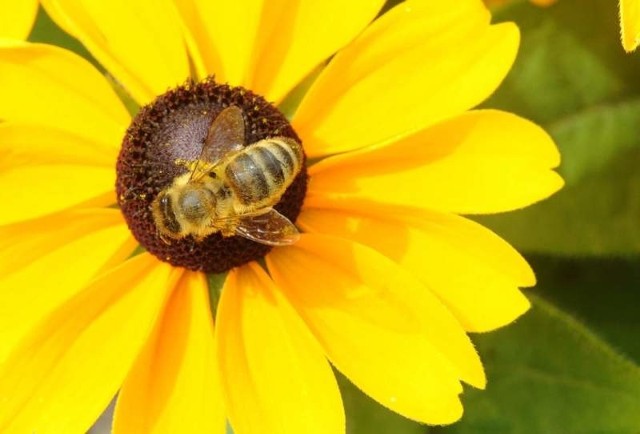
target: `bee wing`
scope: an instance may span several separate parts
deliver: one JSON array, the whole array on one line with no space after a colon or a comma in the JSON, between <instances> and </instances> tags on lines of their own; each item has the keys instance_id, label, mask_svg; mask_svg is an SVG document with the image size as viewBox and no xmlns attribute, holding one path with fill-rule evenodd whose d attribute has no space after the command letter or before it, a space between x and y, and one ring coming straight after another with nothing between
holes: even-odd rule
<instances>
[{"instance_id":1,"label":"bee wing","mask_svg":"<svg viewBox=\"0 0 640 434\"><path fill-rule=\"evenodd\" d=\"M245 216L241 216L235 230L237 234L253 241L263 244L273 246L283 246L293 244L299 239L300 235L294 224L287 218L274 209L271 208L257 215Z\"/></svg>"},{"instance_id":2,"label":"bee wing","mask_svg":"<svg viewBox=\"0 0 640 434\"><path fill-rule=\"evenodd\" d=\"M211 123L200 154L195 167L191 172L190 181L200 179L210 171L211 166L215 165L224 156L230 152L242 149L245 139L245 127L242 109L234 105L231 105L221 111L215 119Z\"/></svg>"}]
</instances>

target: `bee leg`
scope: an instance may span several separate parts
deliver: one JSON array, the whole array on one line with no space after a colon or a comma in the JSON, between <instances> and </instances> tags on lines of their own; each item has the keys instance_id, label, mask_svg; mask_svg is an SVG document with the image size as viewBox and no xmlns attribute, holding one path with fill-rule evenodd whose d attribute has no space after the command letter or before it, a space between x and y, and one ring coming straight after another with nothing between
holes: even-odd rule
<instances>
[{"instance_id":1,"label":"bee leg","mask_svg":"<svg viewBox=\"0 0 640 434\"><path fill-rule=\"evenodd\" d=\"M165 244L170 245L171 245L171 243L170 241L166 239L164 235L158 231L157 234L158 236Z\"/></svg>"},{"instance_id":2,"label":"bee leg","mask_svg":"<svg viewBox=\"0 0 640 434\"><path fill-rule=\"evenodd\" d=\"M224 237L228 237L236 235L235 226L235 224L230 223L219 229L221 233Z\"/></svg>"}]
</instances>

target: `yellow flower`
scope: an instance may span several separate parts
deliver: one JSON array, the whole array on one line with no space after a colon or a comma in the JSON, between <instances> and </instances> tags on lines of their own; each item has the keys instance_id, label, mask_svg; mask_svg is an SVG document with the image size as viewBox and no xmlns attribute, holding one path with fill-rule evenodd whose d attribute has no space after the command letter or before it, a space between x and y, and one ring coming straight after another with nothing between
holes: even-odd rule
<instances>
[{"instance_id":1,"label":"yellow flower","mask_svg":"<svg viewBox=\"0 0 640 434\"><path fill-rule=\"evenodd\" d=\"M372 22L384 2L302 1L138 1L86 2L47 0L44 6L59 25L82 42L111 76L109 82L91 63L57 46L3 41L0 45L0 201L0 334L0 431L4 433L84 433L119 390L113 429L115 433L225 432L225 417L237 433L344 433L343 406L329 361L367 394L399 414L429 424L449 424L461 417L461 382L483 389L486 381L481 362L465 332L489 331L511 322L530 307L518 288L535 284L533 272L519 254L496 235L458 214L494 213L520 208L547 197L562 186L562 180L552 170L560 160L551 138L537 126L514 115L496 110L470 110L494 91L508 71L516 55L520 34L513 23L493 24L481 0L440 1L408 0ZM278 103L319 65L336 52L306 93L291 121L310 161L306 198L296 223L304 233L295 245L271 249L261 267L255 259L228 271L213 327L206 276L210 260L244 255L248 240L212 235L232 248L195 253L206 241L182 240L164 247L190 246L159 257L140 252L116 204L148 203L158 191L131 190L114 195L115 163L124 136L118 168L119 189L125 172L143 186L168 175L148 169L158 157L140 135L140 116L125 136L131 118L110 83L123 87L142 106L194 74L241 86ZM147 250L161 247L155 228L147 224L148 208L141 207L138 214L123 211ZM210 81L169 91L201 102L221 89ZM203 135L181 149L167 138L168 150L195 154ZM189 126L189 119L162 133L174 138ZM254 94L236 89L226 94L243 101ZM135 140L149 151L128 147ZM267 103L257 97L257 111ZM184 263L191 271L169 263Z\"/></svg>"},{"instance_id":2,"label":"yellow flower","mask_svg":"<svg viewBox=\"0 0 640 434\"><path fill-rule=\"evenodd\" d=\"M36 17L39 2L36 0L22 0L18 1L10 0L0 0L0 27L0 38L9 38L26 39L30 32Z\"/></svg>"}]
</instances>

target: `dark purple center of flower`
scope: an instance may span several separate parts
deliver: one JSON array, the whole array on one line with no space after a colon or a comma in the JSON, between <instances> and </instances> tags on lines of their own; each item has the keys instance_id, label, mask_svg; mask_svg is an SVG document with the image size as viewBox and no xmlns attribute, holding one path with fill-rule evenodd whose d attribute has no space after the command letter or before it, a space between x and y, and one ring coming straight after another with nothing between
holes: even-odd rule
<instances>
[{"instance_id":1,"label":"dark purple center of flower","mask_svg":"<svg viewBox=\"0 0 640 434\"><path fill-rule=\"evenodd\" d=\"M245 145L270 137L288 137L301 142L286 118L278 109L259 96L243 88L219 84L210 78L200 83L187 83L160 96L152 103L142 108L127 130L118 159L116 189L119 206L131 231L141 246L160 259L173 265L208 273L220 273L265 256L271 247L237 236L224 237L218 232L198 241L191 234L183 239L161 239L152 214L152 204L158 193L171 186L175 178L189 171L184 165L176 164L179 160L192 161L198 159L210 125L220 112L233 104L242 110L245 124ZM304 168L297 176L274 208L294 222L299 214L306 192L307 174Z\"/></svg>"}]
</instances>

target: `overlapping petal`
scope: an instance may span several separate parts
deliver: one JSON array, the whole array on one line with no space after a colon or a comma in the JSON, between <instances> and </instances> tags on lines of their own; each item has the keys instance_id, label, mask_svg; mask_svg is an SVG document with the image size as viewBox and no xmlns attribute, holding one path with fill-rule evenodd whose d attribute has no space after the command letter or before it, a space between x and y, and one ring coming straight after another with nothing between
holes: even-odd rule
<instances>
[{"instance_id":1,"label":"overlapping petal","mask_svg":"<svg viewBox=\"0 0 640 434\"><path fill-rule=\"evenodd\" d=\"M93 277L125 260L134 251L135 243L118 210L111 209L71 211L27 222L0 227L0 359L1 361L32 326L82 289Z\"/></svg>"},{"instance_id":2,"label":"overlapping petal","mask_svg":"<svg viewBox=\"0 0 640 434\"><path fill-rule=\"evenodd\" d=\"M338 434L344 431L344 417L341 400L334 376L320 348L292 310L281 297L265 272L253 263L247 266L232 270L226 280L219 305L216 333L222 380L229 417L235 432L246 434L271 433L275 434L296 433Z\"/></svg>"},{"instance_id":3,"label":"overlapping petal","mask_svg":"<svg viewBox=\"0 0 640 434\"><path fill-rule=\"evenodd\" d=\"M364 208L375 208L381 213L404 207L467 214L495 213L520 208L547 197L559 189L564 181L551 169L559 165L559 154L552 140L541 128L530 122L509 113L491 110L469 112L393 142L326 159L310 168L311 179L305 206L313 208L336 208L357 211Z\"/></svg>"},{"instance_id":4,"label":"overlapping petal","mask_svg":"<svg viewBox=\"0 0 640 434\"><path fill-rule=\"evenodd\" d=\"M297 0L287 2L277 15L271 12L272 6L270 1L268 14L264 14L256 52L254 54L254 65L250 70L249 87L264 96L269 100L278 102L282 100L286 94L319 64L348 43L370 23L385 3L380 0L371 0L352 2L333 0L318 1L314 0ZM266 22L265 18L270 18L271 22Z\"/></svg>"},{"instance_id":5,"label":"overlapping petal","mask_svg":"<svg viewBox=\"0 0 640 434\"><path fill-rule=\"evenodd\" d=\"M4 186L0 191L0 200L3 204L3 209L0 213L0 226L39 217L66 209L82 203L91 202L95 205L109 205L116 202L113 187L115 180L114 166L117 154L117 146L104 144L100 141L82 137L77 134L54 127L37 124L8 122L0 124L0 183Z\"/></svg>"},{"instance_id":6,"label":"overlapping petal","mask_svg":"<svg viewBox=\"0 0 640 434\"><path fill-rule=\"evenodd\" d=\"M488 331L512 322L529 308L529 302L517 287L534 285L535 278L528 264L513 248L490 231L475 223L458 216L423 211L418 217L401 213L381 215L336 210L306 209L296 221L306 231L331 234L356 241L372 247L414 274L443 301L467 331L478 332Z\"/></svg>"},{"instance_id":7,"label":"overlapping petal","mask_svg":"<svg viewBox=\"0 0 640 434\"><path fill-rule=\"evenodd\" d=\"M338 54L323 71L301 103L293 121L297 132L305 139L305 150L311 157L352 150L423 128L475 106L492 93L505 76L515 57L519 41L518 28L511 23L489 26L489 14L480 0L461 0L454 3L432 1L410 0L400 4L376 21L356 40Z\"/></svg>"},{"instance_id":8,"label":"overlapping petal","mask_svg":"<svg viewBox=\"0 0 640 434\"><path fill-rule=\"evenodd\" d=\"M149 335L170 291L182 272L146 254L142 254L113 269L93 282L84 290L63 304L30 332L0 367L0 431L10 433L38 433L85 432L103 411L122 383L127 372Z\"/></svg>"},{"instance_id":9,"label":"overlapping petal","mask_svg":"<svg viewBox=\"0 0 640 434\"><path fill-rule=\"evenodd\" d=\"M189 0L175 2L185 24L185 28L197 61L201 75L215 73L219 80L247 87L273 101L279 101L316 66L350 41L373 19L384 3L380 0L370 0L355 2L299 0L285 1L242 0L231 3L222 1Z\"/></svg>"},{"instance_id":10,"label":"overlapping petal","mask_svg":"<svg viewBox=\"0 0 640 434\"><path fill-rule=\"evenodd\" d=\"M224 434L226 430L225 417L217 375L217 363L215 357L213 327L206 279L202 273L186 272L170 298L163 316L158 323L154 334L135 363L119 393L114 418L113 434L168 433L199 433Z\"/></svg>"},{"instance_id":11,"label":"overlapping petal","mask_svg":"<svg viewBox=\"0 0 640 434\"><path fill-rule=\"evenodd\" d=\"M0 86L2 93L0 100L0 119L10 121L32 123L52 127L87 137L95 138L96 142L119 144L130 121L129 114L108 83L88 61L64 49L49 45L6 41L0 41Z\"/></svg>"},{"instance_id":12,"label":"overlapping petal","mask_svg":"<svg viewBox=\"0 0 640 434\"><path fill-rule=\"evenodd\" d=\"M274 250L267 257L267 265L274 279L319 341L332 363L360 388L382 404L407 417L426 423L439 424L453 422L461 416L462 408L457 395L462 391L458 378L483 388L485 379L479 359L461 326L435 296L419 282L388 259L371 249L340 238L306 234L294 246Z\"/></svg>"},{"instance_id":13,"label":"overlapping petal","mask_svg":"<svg viewBox=\"0 0 640 434\"><path fill-rule=\"evenodd\" d=\"M94 167L114 167L120 143L116 142L107 142L101 137L87 137L53 126L36 123L12 122L2 122L0 126L0 170L5 170L11 167L28 165L65 164L82 165Z\"/></svg>"},{"instance_id":14,"label":"overlapping petal","mask_svg":"<svg viewBox=\"0 0 640 434\"><path fill-rule=\"evenodd\" d=\"M115 202L115 196L112 192L115 176L112 169L104 168L93 168L84 166L62 165L44 166L33 166L17 167L0 173L0 183L3 187L0 191L0 200L5 208L0 215L0 225L8 224L27 219L37 218L79 204L89 202L98 197L107 199L100 204L106 206Z\"/></svg>"},{"instance_id":15,"label":"overlapping petal","mask_svg":"<svg viewBox=\"0 0 640 434\"><path fill-rule=\"evenodd\" d=\"M22 39L26 39L30 32L36 17L39 2L36 0L22 0L18 1L10 0L0 0L0 34L0 38Z\"/></svg>"},{"instance_id":16,"label":"overlapping petal","mask_svg":"<svg viewBox=\"0 0 640 434\"><path fill-rule=\"evenodd\" d=\"M141 0L132 2L127 0L112 0L107 2L86 0L42 0L43 5L58 25L81 41L99 62L122 84L138 103L146 104L168 89L184 82L190 75L189 61L187 51L173 5L169 0Z\"/></svg>"},{"instance_id":17,"label":"overlapping petal","mask_svg":"<svg viewBox=\"0 0 640 434\"><path fill-rule=\"evenodd\" d=\"M215 74L218 82L227 82L235 86L247 84L247 77L254 47L258 43L263 13L267 22L274 24L270 16L278 13L284 5L283 1L247 0L239 0L232 2L213 0L173 0L182 19L184 29L199 75Z\"/></svg>"},{"instance_id":18,"label":"overlapping petal","mask_svg":"<svg viewBox=\"0 0 640 434\"><path fill-rule=\"evenodd\" d=\"M620 10L620 20L622 40L622 44L625 50L628 52L634 51L640 43L640 3L636 0L620 0L619 6Z\"/></svg>"}]
</instances>

